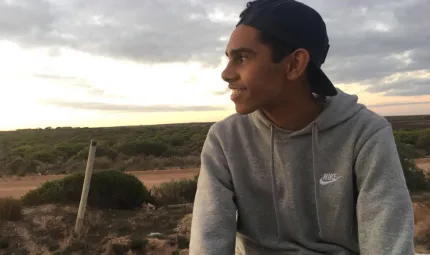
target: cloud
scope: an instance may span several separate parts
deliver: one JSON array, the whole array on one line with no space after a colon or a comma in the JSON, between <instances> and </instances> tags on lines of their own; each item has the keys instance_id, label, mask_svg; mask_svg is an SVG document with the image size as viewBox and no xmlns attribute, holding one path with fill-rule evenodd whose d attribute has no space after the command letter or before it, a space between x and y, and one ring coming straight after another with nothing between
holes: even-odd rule
<instances>
[{"instance_id":1,"label":"cloud","mask_svg":"<svg viewBox=\"0 0 430 255\"><path fill-rule=\"evenodd\" d=\"M420 78L414 77L410 76L406 76L396 79L393 81L386 81L382 84L378 86L373 86L368 89L369 92L383 93L388 96L413 96L426 95L430 95L430 81L429 76Z\"/></svg>"},{"instance_id":2,"label":"cloud","mask_svg":"<svg viewBox=\"0 0 430 255\"><path fill-rule=\"evenodd\" d=\"M360 83L368 86L368 92L382 92L388 96L407 96L430 95L430 76L419 78L413 76L413 72L424 71L430 74L430 31L427 26L430 22L430 17L426 10L430 10L430 2L425 0L399 0L386 2L381 0L375 1L366 0L362 1L350 1L344 1L344 6L332 4L340 1L324 1L325 6L321 6L323 15L327 18L328 31L330 35L331 48L326 63L323 68L333 81L345 83ZM396 83L392 83L389 78L394 75L403 77Z\"/></svg>"},{"instance_id":3,"label":"cloud","mask_svg":"<svg viewBox=\"0 0 430 255\"><path fill-rule=\"evenodd\" d=\"M47 99L40 102L43 104L48 105L54 105L57 107L71 108L75 109L88 110L100 111L121 112L128 113L132 112L139 113L151 113L158 112L156 113L167 112L195 112L216 111L225 110L225 107L209 106L185 106L163 105L153 105L149 106L135 105L115 104L98 102L86 102L68 101L51 99Z\"/></svg>"},{"instance_id":4,"label":"cloud","mask_svg":"<svg viewBox=\"0 0 430 255\"><path fill-rule=\"evenodd\" d=\"M150 1L83 0L65 1L57 3L40 0L23 0L18 3L14 1L0 3L0 36L18 42L23 46L32 47L47 47L52 48L67 47L95 54L104 55L122 59L129 59L146 63L198 61L214 64L219 62L221 56L219 52L224 43L218 38L223 35L228 35L229 26L220 22L214 22L209 19L210 9L206 8L204 3L185 0L169 1L162 0Z\"/></svg>"},{"instance_id":5,"label":"cloud","mask_svg":"<svg viewBox=\"0 0 430 255\"><path fill-rule=\"evenodd\" d=\"M61 83L58 84L64 84L67 86L84 90L87 94L94 96L113 97L118 97L115 95L111 95L105 92L105 90L97 87L92 86L86 79L83 79L78 77L64 76L49 74L34 74L33 77L41 79L52 80L54 80Z\"/></svg>"},{"instance_id":6,"label":"cloud","mask_svg":"<svg viewBox=\"0 0 430 255\"><path fill-rule=\"evenodd\" d=\"M220 39L230 35L240 12L247 2L243 0L236 1L182 0L171 1L163 0L141 1L90 0L54 1L40 0L0 1L0 36L29 48L40 47L50 49L50 54L58 56L60 48L71 48L93 54L137 61L143 63L160 63L198 61L210 67L220 64L226 42ZM375 0L331 0L327 1L313 0L302 0L306 3L318 10L326 21L331 43L330 51L323 69L335 83L357 83L367 86L369 92L379 91L388 95L402 95L406 96L429 95L430 77L417 78L410 74L419 71L430 72L430 33L428 26L430 22L430 0L395 0L391 1ZM396 85L386 80L393 75L403 76Z\"/></svg>"},{"instance_id":7,"label":"cloud","mask_svg":"<svg viewBox=\"0 0 430 255\"><path fill-rule=\"evenodd\" d=\"M426 101L428 102L404 102L388 103L378 104L366 105L367 107L376 108L381 107L394 106L398 106L415 105L423 105L430 104L430 101Z\"/></svg>"},{"instance_id":8,"label":"cloud","mask_svg":"<svg viewBox=\"0 0 430 255\"><path fill-rule=\"evenodd\" d=\"M214 91L211 93L216 96L223 96L229 93L230 91L230 89L229 88L225 88L227 89Z\"/></svg>"}]
</instances>

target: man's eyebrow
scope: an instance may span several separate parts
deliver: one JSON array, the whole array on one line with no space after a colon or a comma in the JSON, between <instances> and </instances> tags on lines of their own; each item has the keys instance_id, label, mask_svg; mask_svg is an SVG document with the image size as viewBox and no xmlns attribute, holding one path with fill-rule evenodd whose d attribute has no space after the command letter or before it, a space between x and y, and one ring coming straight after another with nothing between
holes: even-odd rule
<instances>
[{"instance_id":1,"label":"man's eyebrow","mask_svg":"<svg viewBox=\"0 0 430 255\"><path fill-rule=\"evenodd\" d=\"M240 53L250 53L255 55L256 53L255 51L249 48L241 47L239 48L238 48L230 50L230 52L229 54L226 50L225 54L228 58L229 55L236 55Z\"/></svg>"}]
</instances>

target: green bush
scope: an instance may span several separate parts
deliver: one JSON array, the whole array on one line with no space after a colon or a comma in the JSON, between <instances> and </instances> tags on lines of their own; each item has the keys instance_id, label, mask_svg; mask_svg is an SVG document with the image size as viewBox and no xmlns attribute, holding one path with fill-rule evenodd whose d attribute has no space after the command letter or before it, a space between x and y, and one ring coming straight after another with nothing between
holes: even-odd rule
<instances>
[{"instance_id":1,"label":"green bush","mask_svg":"<svg viewBox=\"0 0 430 255\"><path fill-rule=\"evenodd\" d=\"M24 129L13 131L0 132L0 174L6 174L11 175L41 172L42 173L58 173L62 171L73 172L82 171L85 167L85 162L88 156L88 149L90 140L97 140L96 165L100 158L108 157L113 164L104 170L118 169L122 167L129 169L162 169L170 167L197 167L200 163L200 152L209 129L212 123L193 123L191 124L183 124L148 126L93 128L78 128L64 127L41 129ZM139 159L137 164L123 164L129 159L134 157ZM28 167L26 162L37 162L37 170L32 165ZM151 156L155 159L150 162L145 159Z\"/></svg>"},{"instance_id":2,"label":"green bush","mask_svg":"<svg viewBox=\"0 0 430 255\"><path fill-rule=\"evenodd\" d=\"M63 142L59 143L54 146L54 150L58 156L59 157L64 159L68 159L76 155L80 150L81 152L82 148L86 148L89 146L85 143L83 143L71 144L66 142Z\"/></svg>"},{"instance_id":3,"label":"green bush","mask_svg":"<svg viewBox=\"0 0 430 255\"><path fill-rule=\"evenodd\" d=\"M111 160L115 160L118 156L118 152L115 150L103 144L99 144L97 147L96 152L96 158L102 157L106 157L110 159ZM89 148L85 147L83 149L78 152L75 156L75 158L79 159L83 159L86 160L88 156L89 150Z\"/></svg>"},{"instance_id":4,"label":"green bush","mask_svg":"<svg viewBox=\"0 0 430 255\"><path fill-rule=\"evenodd\" d=\"M22 217L22 204L20 200L19 199L15 199L11 197L6 197L8 198L0 198L0 220L11 221L17 221L21 219Z\"/></svg>"},{"instance_id":5,"label":"green bush","mask_svg":"<svg viewBox=\"0 0 430 255\"><path fill-rule=\"evenodd\" d=\"M397 141L403 144L407 144L411 145L417 149L421 149L425 151L427 152L425 153L430 153L430 129L421 129L417 130L402 130L394 132L393 133L393 134Z\"/></svg>"},{"instance_id":6,"label":"green bush","mask_svg":"<svg viewBox=\"0 0 430 255\"><path fill-rule=\"evenodd\" d=\"M401 156L401 161L406 181L408 188L411 192L424 191L426 191L430 190L430 175L425 173L425 172L418 168L415 163L412 159L402 158Z\"/></svg>"},{"instance_id":7,"label":"green bush","mask_svg":"<svg viewBox=\"0 0 430 255\"><path fill-rule=\"evenodd\" d=\"M424 191L430 190L430 174L425 173L425 172L418 168L414 160L409 157L410 155L408 152L407 146L399 142L398 141L397 146L400 160L404 174L408 188L411 192Z\"/></svg>"},{"instance_id":8,"label":"green bush","mask_svg":"<svg viewBox=\"0 0 430 255\"><path fill-rule=\"evenodd\" d=\"M131 240L130 249L136 251L141 250L145 248L148 244L148 239L142 239L141 236L136 235L132 235Z\"/></svg>"},{"instance_id":9,"label":"green bush","mask_svg":"<svg viewBox=\"0 0 430 255\"><path fill-rule=\"evenodd\" d=\"M156 205L160 206L163 205L175 204L190 203L194 202L195 195L197 187L197 175L194 179L186 180L173 180L169 182L163 183L159 185L152 188L151 193L154 197Z\"/></svg>"},{"instance_id":10,"label":"green bush","mask_svg":"<svg viewBox=\"0 0 430 255\"><path fill-rule=\"evenodd\" d=\"M39 150L41 151L37 151L30 154L28 156L29 159L34 160L40 161L46 163L55 163L56 161L55 154L53 154L53 152L49 150Z\"/></svg>"},{"instance_id":11,"label":"green bush","mask_svg":"<svg viewBox=\"0 0 430 255\"><path fill-rule=\"evenodd\" d=\"M4 239L0 239L0 249L7 249L9 247L9 243L8 240Z\"/></svg>"},{"instance_id":12,"label":"green bush","mask_svg":"<svg viewBox=\"0 0 430 255\"><path fill-rule=\"evenodd\" d=\"M148 155L152 155L158 157L162 155L167 149L168 148L165 144L152 142L140 141L134 141L132 142L125 142L120 144L116 146L117 151L129 156L136 156L141 154Z\"/></svg>"},{"instance_id":13,"label":"green bush","mask_svg":"<svg viewBox=\"0 0 430 255\"><path fill-rule=\"evenodd\" d=\"M419 135L417 141L417 147L422 149L426 151L426 153L430 154L430 130L426 131L428 132L424 132Z\"/></svg>"},{"instance_id":14,"label":"green bush","mask_svg":"<svg viewBox=\"0 0 430 255\"><path fill-rule=\"evenodd\" d=\"M17 158L14 158L12 162L6 165L6 168L9 170L5 173L12 175L24 176L28 173L36 173L37 171L38 164L35 160L24 159L18 156Z\"/></svg>"},{"instance_id":15,"label":"green bush","mask_svg":"<svg viewBox=\"0 0 430 255\"><path fill-rule=\"evenodd\" d=\"M422 153L419 152L416 147L410 144L405 144L397 140L396 139L397 148L399 152L400 155L406 158L412 159L421 158L425 157L426 155Z\"/></svg>"},{"instance_id":16,"label":"green bush","mask_svg":"<svg viewBox=\"0 0 430 255\"><path fill-rule=\"evenodd\" d=\"M131 209L139 207L143 203L154 202L148 190L139 179L132 175L117 171L102 171L93 173L91 180L90 190L88 196L88 205L93 207L115 209ZM76 173L61 179L47 182L38 188L29 192L22 197L22 200L25 205L36 205L53 203L66 204L78 204L80 200L84 178L84 173Z\"/></svg>"}]
</instances>

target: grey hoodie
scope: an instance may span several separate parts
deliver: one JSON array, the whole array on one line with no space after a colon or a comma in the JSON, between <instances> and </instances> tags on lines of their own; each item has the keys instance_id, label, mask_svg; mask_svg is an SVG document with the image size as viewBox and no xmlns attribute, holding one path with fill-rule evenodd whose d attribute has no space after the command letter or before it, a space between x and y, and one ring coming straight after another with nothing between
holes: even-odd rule
<instances>
[{"instance_id":1,"label":"grey hoodie","mask_svg":"<svg viewBox=\"0 0 430 255\"><path fill-rule=\"evenodd\" d=\"M235 114L213 125L208 133L201 155L202 162L193 212L190 246L190 255L268 254L321 254L414 255L414 223L412 206L399 159L390 124L383 118L357 103L357 97L338 90L338 95L327 99L324 110L315 120L302 130L291 132L282 129L273 124L259 110L247 115Z\"/></svg>"}]
</instances>

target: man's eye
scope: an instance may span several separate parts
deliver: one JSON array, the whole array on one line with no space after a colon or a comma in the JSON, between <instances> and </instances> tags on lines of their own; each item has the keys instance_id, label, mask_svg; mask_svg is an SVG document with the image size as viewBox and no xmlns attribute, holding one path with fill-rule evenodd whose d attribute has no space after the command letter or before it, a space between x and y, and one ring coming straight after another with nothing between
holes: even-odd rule
<instances>
[{"instance_id":1,"label":"man's eye","mask_svg":"<svg viewBox=\"0 0 430 255\"><path fill-rule=\"evenodd\" d=\"M236 62L239 63L243 63L247 58L248 57L244 55L240 55L236 57Z\"/></svg>"}]
</instances>

